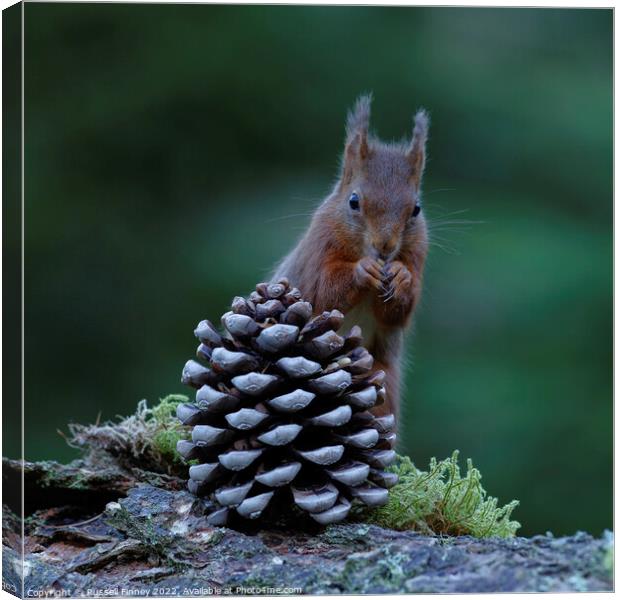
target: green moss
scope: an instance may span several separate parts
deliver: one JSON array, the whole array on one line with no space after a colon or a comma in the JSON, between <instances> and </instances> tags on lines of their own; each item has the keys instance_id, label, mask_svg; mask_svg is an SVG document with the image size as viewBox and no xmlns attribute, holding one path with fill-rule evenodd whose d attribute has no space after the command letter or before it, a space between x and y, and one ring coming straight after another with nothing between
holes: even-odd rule
<instances>
[{"instance_id":1,"label":"green moss","mask_svg":"<svg viewBox=\"0 0 620 600\"><path fill-rule=\"evenodd\" d=\"M161 455L163 461L168 462L177 463L181 462L180 457L176 450L176 445L179 440L187 438L187 430L180 423L176 416L176 409L178 404L189 401L187 397L179 394L171 394L161 400L151 411L154 420L158 423L153 433L152 443L157 452Z\"/></svg>"},{"instance_id":2,"label":"green moss","mask_svg":"<svg viewBox=\"0 0 620 600\"><path fill-rule=\"evenodd\" d=\"M471 535L477 537L513 537L520 526L518 522L509 520L512 512L519 503L515 500L502 507L498 507L496 498L489 497L481 484L481 474L468 459L466 473L462 477L458 462L458 450L449 458L439 462L433 457L428 471L419 471L408 457L399 457L397 464L390 469L399 474L399 483L391 489L388 503L377 510L364 514L363 520L386 527L401 530L412 529L427 533L455 535Z\"/></svg>"},{"instance_id":3,"label":"green moss","mask_svg":"<svg viewBox=\"0 0 620 600\"><path fill-rule=\"evenodd\" d=\"M176 416L176 409L179 403L189 401L185 395L173 394L161 399L153 408L149 408L145 400L139 402L135 413L118 421L85 426L77 424L68 426L72 435L69 441L70 445L89 451L105 451L124 462L145 470L173 474L185 474L187 466L176 451L177 442L181 439L187 439L189 435L188 431L179 421Z\"/></svg>"},{"instance_id":4,"label":"green moss","mask_svg":"<svg viewBox=\"0 0 620 600\"><path fill-rule=\"evenodd\" d=\"M173 423L177 423L176 410L178 405L189 400L187 396L179 394L170 394L159 401L159 403L151 409L151 412L156 421L163 426L167 426Z\"/></svg>"},{"instance_id":5,"label":"green moss","mask_svg":"<svg viewBox=\"0 0 620 600\"><path fill-rule=\"evenodd\" d=\"M154 433L152 442L154 447L161 455L163 460L175 462L178 458L178 454L176 451L176 445L178 441L184 437L182 433L174 430L165 430L158 431Z\"/></svg>"}]
</instances>

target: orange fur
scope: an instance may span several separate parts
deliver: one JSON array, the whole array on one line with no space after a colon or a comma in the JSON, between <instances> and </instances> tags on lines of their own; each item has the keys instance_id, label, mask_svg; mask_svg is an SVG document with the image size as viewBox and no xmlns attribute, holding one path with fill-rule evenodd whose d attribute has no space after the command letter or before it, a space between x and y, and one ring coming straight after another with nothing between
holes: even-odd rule
<instances>
[{"instance_id":1,"label":"orange fur","mask_svg":"<svg viewBox=\"0 0 620 600\"><path fill-rule=\"evenodd\" d=\"M363 305L368 298L374 327L364 343L375 358L375 368L386 370L386 403L375 410L377 414L398 413L400 400L400 367L404 334L421 293L424 267L428 247L426 226L423 211L413 218L413 210L420 201L420 187L424 166L428 119L422 110L416 114L413 136L409 145L384 143L368 135L370 97L361 97L347 120L347 136L341 175L332 192L316 210L308 230L293 250L278 266L273 279L286 276L313 305L316 313L337 308L345 314ZM360 197L360 208L357 212L349 206L349 199L354 191ZM383 293L387 286L393 286L386 300Z\"/></svg>"}]
</instances>

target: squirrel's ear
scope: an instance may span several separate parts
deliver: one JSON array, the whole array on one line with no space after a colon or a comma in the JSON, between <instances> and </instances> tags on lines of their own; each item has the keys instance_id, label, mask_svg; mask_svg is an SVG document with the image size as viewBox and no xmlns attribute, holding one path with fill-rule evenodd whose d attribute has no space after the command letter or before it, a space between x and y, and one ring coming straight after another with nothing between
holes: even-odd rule
<instances>
[{"instance_id":1,"label":"squirrel's ear","mask_svg":"<svg viewBox=\"0 0 620 600\"><path fill-rule=\"evenodd\" d=\"M426 143L428 135L429 119L427 112L421 108L417 112L414 118L414 129L411 144L407 153L407 157L412 167L411 180L416 187L419 187L422 177L424 169L426 157Z\"/></svg>"},{"instance_id":2,"label":"squirrel's ear","mask_svg":"<svg viewBox=\"0 0 620 600\"><path fill-rule=\"evenodd\" d=\"M368 94L359 97L354 107L348 114L346 128L346 143L344 156L343 179L346 181L350 179L355 169L360 167L369 155L368 138L368 133L372 96Z\"/></svg>"}]
</instances>

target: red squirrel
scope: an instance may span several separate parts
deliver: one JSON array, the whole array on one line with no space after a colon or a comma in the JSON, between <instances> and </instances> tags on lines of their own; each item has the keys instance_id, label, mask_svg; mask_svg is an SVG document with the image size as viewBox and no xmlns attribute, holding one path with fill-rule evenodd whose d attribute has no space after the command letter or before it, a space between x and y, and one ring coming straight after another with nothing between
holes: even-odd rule
<instances>
[{"instance_id":1,"label":"red squirrel","mask_svg":"<svg viewBox=\"0 0 620 600\"><path fill-rule=\"evenodd\" d=\"M375 360L373 369L385 371L386 401L373 411L378 415L393 414L398 418L400 399L400 376L404 334L421 293L423 273L428 246L426 222L421 207L421 182L425 164L429 118L423 109L415 114L412 138L409 143L386 143L368 134L371 96L361 96L347 116L346 139L340 175L331 193L315 211L309 227L295 248L279 263L273 278L286 277L314 307L317 313L335 308L346 314L343 329L356 325L361 326L365 345Z\"/></svg>"}]
</instances>

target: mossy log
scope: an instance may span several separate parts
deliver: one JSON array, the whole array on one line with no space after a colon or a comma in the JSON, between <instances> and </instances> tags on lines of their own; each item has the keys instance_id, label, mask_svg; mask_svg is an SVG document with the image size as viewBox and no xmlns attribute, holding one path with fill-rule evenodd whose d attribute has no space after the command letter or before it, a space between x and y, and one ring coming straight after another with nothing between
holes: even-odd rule
<instances>
[{"instance_id":1,"label":"mossy log","mask_svg":"<svg viewBox=\"0 0 620 600\"><path fill-rule=\"evenodd\" d=\"M32 597L54 592L74 596L176 595L309 593L316 594L421 592L462 592L611 590L611 535L596 540L584 533L562 538L548 536L478 539L467 536L431 536L409 531L400 532L362 523L298 530L288 526L242 532L208 526L200 500L185 491L181 478L121 466L107 456L98 464L93 456L65 465L54 462L25 463L26 500L24 592ZM3 520L3 588L21 596L21 525L17 517L19 502L9 497ZM3 460L4 488L19 489L20 461Z\"/></svg>"}]
</instances>

